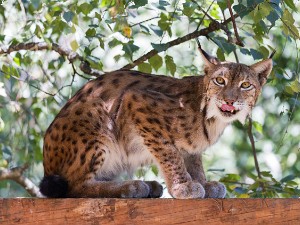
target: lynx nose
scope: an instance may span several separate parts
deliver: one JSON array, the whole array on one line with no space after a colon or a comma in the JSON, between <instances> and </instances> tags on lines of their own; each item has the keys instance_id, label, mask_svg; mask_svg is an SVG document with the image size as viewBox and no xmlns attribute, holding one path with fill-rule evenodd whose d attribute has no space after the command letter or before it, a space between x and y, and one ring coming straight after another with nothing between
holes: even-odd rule
<instances>
[{"instance_id":1,"label":"lynx nose","mask_svg":"<svg viewBox=\"0 0 300 225\"><path fill-rule=\"evenodd\" d=\"M233 105L233 104L235 101L236 100L228 99L223 100L225 101L227 105Z\"/></svg>"}]
</instances>

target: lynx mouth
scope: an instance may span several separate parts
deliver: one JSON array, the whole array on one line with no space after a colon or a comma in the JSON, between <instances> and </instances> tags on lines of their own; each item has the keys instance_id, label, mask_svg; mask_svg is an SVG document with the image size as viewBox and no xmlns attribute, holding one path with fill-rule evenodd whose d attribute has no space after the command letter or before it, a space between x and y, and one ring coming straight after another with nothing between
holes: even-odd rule
<instances>
[{"instance_id":1,"label":"lynx mouth","mask_svg":"<svg viewBox=\"0 0 300 225\"><path fill-rule=\"evenodd\" d=\"M231 105L224 104L220 107L218 107L222 115L226 116L228 117L236 114L239 110L235 108L235 107Z\"/></svg>"}]
</instances>

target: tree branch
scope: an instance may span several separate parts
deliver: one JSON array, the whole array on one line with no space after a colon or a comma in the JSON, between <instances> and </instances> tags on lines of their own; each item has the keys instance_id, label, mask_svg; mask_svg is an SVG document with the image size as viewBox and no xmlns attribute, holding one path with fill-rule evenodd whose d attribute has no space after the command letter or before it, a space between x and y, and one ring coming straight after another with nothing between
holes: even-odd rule
<instances>
[{"instance_id":1,"label":"tree branch","mask_svg":"<svg viewBox=\"0 0 300 225\"><path fill-rule=\"evenodd\" d=\"M163 50L159 51L155 49L153 49L144 55L137 59L131 63L128 64L121 68L121 70L124 69L131 69L149 59L160 52L167 50L169 48L182 43L198 37L201 36L206 36L210 33L218 30L223 28L224 26L230 22L231 22L231 18L230 18L221 23L215 20L210 23L209 27L199 30L197 30L184 36L171 41L164 44L165 48ZM232 16L235 18L239 16L236 14Z\"/></svg>"},{"instance_id":2,"label":"tree branch","mask_svg":"<svg viewBox=\"0 0 300 225\"><path fill-rule=\"evenodd\" d=\"M227 0L227 5L230 13L233 26L235 35L236 37L236 44L242 47L244 46L244 45L239 36L235 20L231 6L230 0Z\"/></svg>"},{"instance_id":3,"label":"tree branch","mask_svg":"<svg viewBox=\"0 0 300 225\"><path fill-rule=\"evenodd\" d=\"M258 162L257 158L257 154L256 151L254 138L252 132L252 120L249 116L249 124L247 132L248 134L249 139L251 143L251 146L254 158L255 166L257 173L257 174L260 179L262 178Z\"/></svg>"},{"instance_id":4,"label":"tree branch","mask_svg":"<svg viewBox=\"0 0 300 225\"><path fill-rule=\"evenodd\" d=\"M5 180L12 180L19 184L26 189L29 194L33 197L43 197L43 196L40 192L38 187L29 179L24 176L23 177L23 173L28 167L28 165L25 165L21 167L17 167L10 169L0 168L0 181Z\"/></svg>"},{"instance_id":5,"label":"tree branch","mask_svg":"<svg viewBox=\"0 0 300 225\"><path fill-rule=\"evenodd\" d=\"M76 60L77 60L81 61L80 68L84 73L97 77L103 74L101 72L90 67L90 66L89 62L85 60L82 56L79 55L75 52L65 49L57 44L55 43L49 44L45 42L37 42L39 43L34 42L30 42L28 43L20 43L11 45L6 49L0 48L0 55L3 54L10 54L10 53L22 50L35 51L48 50L52 50L56 52L62 56L67 57L67 58L71 64L72 63Z\"/></svg>"}]
</instances>

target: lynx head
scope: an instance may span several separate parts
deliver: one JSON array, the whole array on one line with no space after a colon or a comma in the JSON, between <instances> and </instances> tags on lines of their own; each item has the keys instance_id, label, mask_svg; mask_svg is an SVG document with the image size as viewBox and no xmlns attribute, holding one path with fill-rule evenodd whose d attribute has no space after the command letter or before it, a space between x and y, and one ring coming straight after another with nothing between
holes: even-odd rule
<instances>
[{"instance_id":1,"label":"lynx head","mask_svg":"<svg viewBox=\"0 0 300 225\"><path fill-rule=\"evenodd\" d=\"M206 115L207 119L212 118L218 118L228 123L238 119L241 123L245 123L246 118L255 104L263 86L266 82L269 75L272 69L272 60L271 58L261 61L250 66L244 64L229 62L221 62L217 59L210 56L202 50L201 52L205 63L205 74L204 83L206 90L206 94L205 103L207 112Z\"/></svg>"}]
</instances>

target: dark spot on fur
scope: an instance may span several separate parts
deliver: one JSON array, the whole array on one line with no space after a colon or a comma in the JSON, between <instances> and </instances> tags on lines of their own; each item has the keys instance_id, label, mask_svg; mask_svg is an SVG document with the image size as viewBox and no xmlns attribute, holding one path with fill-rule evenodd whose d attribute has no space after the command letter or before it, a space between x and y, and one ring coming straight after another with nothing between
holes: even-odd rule
<instances>
[{"instance_id":1,"label":"dark spot on fur","mask_svg":"<svg viewBox=\"0 0 300 225\"><path fill-rule=\"evenodd\" d=\"M80 135L78 136L82 137L86 135L86 133L82 132L78 134Z\"/></svg>"},{"instance_id":2,"label":"dark spot on fur","mask_svg":"<svg viewBox=\"0 0 300 225\"><path fill-rule=\"evenodd\" d=\"M191 132L190 134L189 132L185 134L185 138L187 139L190 138L191 134Z\"/></svg>"},{"instance_id":3,"label":"dark spot on fur","mask_svg":"<svg viewBox=\"0 0 300 225\"><path fill-rule=\"evenodd\" d=\"M66 134L64 132L62 135L61 142L65 141L66 137Z\"/></svg>"},{"instance_id":4,"label":"dark spot on fur","mask_svg":"<svg viewBox=\"0 0 300 225\"><path fill-rule=\"evenodd\" d=\"M138 101L138 97L134 94L132 96L132 100L137 101Z\"/></svg>"},{"instance_id":5,"label":"dark spot on fur","mask_svg":"<svg viewBox=\"0 0 300 225\"><path fill-rule=\"evenodd\" d=\"M75 114L79 116L80 115L83 113L83 109L81 107L79 110L78 108L75 112Z\"/></svg>"},{"instance_id":6,"label":"dark spot on fur","mask_svg":"<svg viewBox=\"0 0 300 225\"><path fill-rule=\"evenodd\" d=\"M130 102L127 104L127 107L130 111L132 108L132 103Z\"/></svg>"},{"instance_id":7,"label":"dark spot on fur","mask_svg":"<svg viewBox=\"0 0 300 225\"><path fill-rule=\"evenodd\" d=\"M64 124L62 128L64 130L66 130L68 128L68 124Z\"/></svg>"},{"instance_id":8,"label":"dark spot on fur","mask_svg":"<svg viewBox=\"0 0 300 225\"><path fill-rule=\"evenodd\" d=\"M100 81L96 83L96 87L98 88L102 86L103 86L104 82L105 81Z\"/></svg>"},{"instance_id":9,"label":"dark spot on fur","mask_svg":"<svg viewBox=\"0 0 300 225\"><path fill-rule=\"evenodd\" d=\"M80 156L80 161L81 165L84 165L86 160L86 154L84 153L83 152Z\"/></svg>"},{"instance_id":10,"label":"dark spot on fur","mask_svg":"<svg viewBox=\"0 0 300 225\"><path fill-rule=\"evenodd\" d=\"M59 130L60 129L60 125L57 123L55 123L54 126L55 129Z\"/></svg>"},{"instance_id":11,"label":"dark spot on fur","mask_svg":"<svg viewBox=\"0 0 300 225\"><path fill-rule=\"evenodd\" d=\"M110 91L108 90L106 90L102 92L99 96L103 101L107 101L110 97Z\"/></svg>"},{"instance_id":12,"label":"dark spot on fur","mask_svg":"<svg viewBox=\"0 0 300 225\"><path fill-rule=\"evenodd\" d=\"M119 84L120 82L118 78L116 78L112 80L113 87L114 85L117 89L119 86Z\"/></svg>"},{"instance_id":13,"label":"dark spot on fur","mask_svg":"<svg viewBox=\"0 0 300 225\"><path fill-rule=\"evenodd\" d=\"M137 111L141 113L147 113L146 109L144 108L137 108L136 112Z\"/></svg>"},{"instance_id":14,"label":"dark spot on fur","mask_svg":"<svg viewBox=\"0 0 300 225\"><path fill-rule=\"evenodd\" d=\"M73 152L74 150L74 154L77 154L78 152L78 148L76 147L75 146Z\"/></svg>"},{"instance_id":15,"label":"dark spot on fur","mask_svg":"<svg viewBox=\"0 0 300 225\"><path fill-rule=\"evenodd\" d=\"M88 95L92 93L93 91L93 87L90 87L87 91L87 93Z\"/></svg>"},{"instance_id":16,"label":"dark spot on fur","mask_svg":"<svg viewBox=\"0 0 300 225\"><path fill-rule=\"evenodd\" d=\"M158 106L157 102L155 101L154 100L151 104L151 107L155 107L154 108Z\"/></svg>"}]
</instances>

